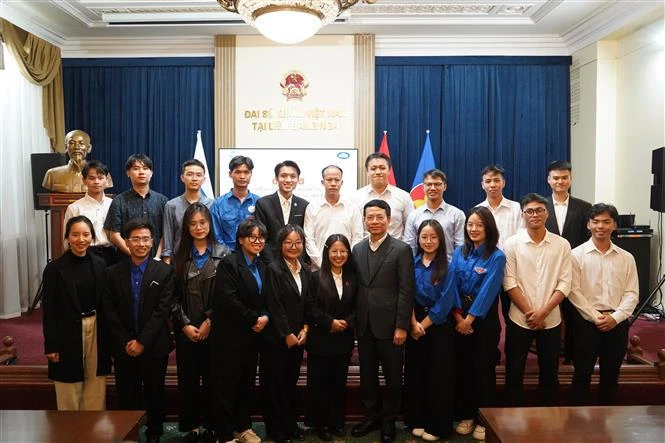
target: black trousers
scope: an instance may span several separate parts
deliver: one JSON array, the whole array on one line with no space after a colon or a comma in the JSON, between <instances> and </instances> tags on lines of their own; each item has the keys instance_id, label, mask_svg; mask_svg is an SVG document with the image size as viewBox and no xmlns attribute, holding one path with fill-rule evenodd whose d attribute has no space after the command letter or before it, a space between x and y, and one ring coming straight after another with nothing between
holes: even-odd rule
<instances>
[{"instance_id":1,"label":"black trousers","mask_svg":"<svg viewBox=\"0 0 665 443\"><path fill-rule=\"evenodd\" d=\"M538 356L539 376L539 387L541 391L544 406L557 405L559 353L560 349L560 325L549 329L533 330L519 326L509 319L506 328L506 387L509 397L512 401L514 406L523 406L523 380L526 361L530 346L535 338Z\"/></svg>"},{"instance_id":2,"label":"black trousers","mask_svg":"<svg viewBox=\"0 0 665 443\"><path fill-rule=\"evenodd\" d=\"M413 340L410 336L407 340L405 356L405 401L404 405L405 423L408 428L424 428L428 433L446 439L452 435L453 411L455 385L454 326L454 320L450 319L445 323L439 326L434 325L428 328L426 335L417 340Z\"/></svg>"},{"instance_id":3,"label":"black trousers","mask_svg":"<svg viewBox=\"0 0 665 443\"><path fill-rule=\"evenodd\" d=\"M168 359L168 355L162 357L152 358L144 356L132 357L125 354L116 356L114 360L115 370L116 388L118 397L119 409L124 410L147 410L147 436L162 436L163 428L165 405L165 397L164 393L165 383L165 377Z\"/></svg>"},{"instance_id":4,"label":"black trousers","mask_svg":"<svg viewBox=\"0 0 665 443\"><path fill-rule=\"evenodd\" d=\"M207 429L212 429L213 421L212 397L210 375L210 345L209 340L202 342L192 342L182 333L178 331L176 335L176 357L178 381L179 411L179 431L188 432L202 425Z\"/></svg>"},{"instance_id":5,"label":"black trousers","mask_svg":"<svg viewBox=\"0 0 665 443\"><path fill-rule=\"evenodd\" d=\"M217 354L213 358L212 374L215 399L215 432L219 441L228 441L233 439L233 431L241 432L251 428L250 402L253 388L255 384L258 358L258 350L255 346L248 349L234 349L222 347L218 347L212 351Z\"/></svg>"},{"instance_id":6,"label":"black trousers","mask_svg":"<svg viewBox=\"0 0 665 443\"><path fill-rule=\"evenodd\" d=\"M374 337L368 324L365 332L358 339L361 391L361 400L368 418L386 423L393 422L399 411L402 398L402 370L404 359L404 346L395 346L392 339L381 339ZM381 365L386 384L383 397L380 390L378 373L379 365Z\"/></svg>"},{"instance_id":7,"label":"black trousers","mask_svg":"<svg viewBox=\"0 0 665 443\"><path fill-rule=\"evenodd\" d=\"M289 349L283 341L275 342L265 339L261 348L260 381L264 411L264 419L267 434L275 439L285 439L289 437L297 424L296 401L296 388L303 356L303 346L295 346Z\"/></svg>"},{"instance_id":8,"label":"black trousers","mask_svg":"<svg viewBox=\"0 0 665 443\"><path fill-rule=\"evenodd\" d=\"M575 317L575 328L576 334L575 347L574 370L572 385L572 402L576 405L587 405L591 403L590 394L590 381L597 360L599 364L599 404L604 405L612 405L616 400L620 368L628 345L628 321L623 321L610 331L606 332L599 331L594 323L585 320L577 311Z\"/></svg>"},{"instance_id":9,"label":"black trousers","mask_svg":"<svg viewBox=\"0 0 665 443\"><path fill-rule=\"evenodd\" d=\"M328 427L334 429L344 427L345 413L346 383L350 358L350 354L327 356L307 353L307 370L306 425L317 428Z\"/></svg>"},{"instance_id":10,"label":"black trousers","mask_svg":"<svg viewBox=\"0 0 665 443\"><path fill-rule=\"evenodd\" d=\"M455 353L457 364L455 387L457 387L455 398L455 417L460 420L471 419L478 420L478 407L492 407L496 389L496 361L494 357L498 348L500 329L498 314L498 300L488 312L484 319L476 318L473 323L473 332L470 336L455 333Z\"/></svg>"},{"instance_id":11,"label":"black trousers","mask_svg":"<svg viewBox=\"0 0 665 443\"><path fill-rule=\"evenodd\" d=\"M574 361L575 354L574 351L577 333L575 329L576 326L575 315L578 311L566 296L560 304L564 330L564 340L563 351L564 359Z\"/></svg>"}]
</instances>

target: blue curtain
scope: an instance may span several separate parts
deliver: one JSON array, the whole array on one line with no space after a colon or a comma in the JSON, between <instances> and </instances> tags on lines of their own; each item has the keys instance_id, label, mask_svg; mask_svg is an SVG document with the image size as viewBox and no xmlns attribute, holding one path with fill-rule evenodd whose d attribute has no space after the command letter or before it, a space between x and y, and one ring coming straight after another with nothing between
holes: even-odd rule
<instances>
[{"instance_id":1,"label":"blue curtain","mask_svg":"<svg viewBox=\"0 0 665 443\"><path fill-rule=\"evenodd\" d=\"M66 126L67 130L82 129L91 135L93 148L91 157L102 161L110 167L115 186L109 192L116 194L128 189L130 185L125 173L125 162L130 153L145 152L155 164L151 188L171 198L184 192L179 178L181 162L193 157L196 141L196 131L200 129L209 167L214 177L214 58L196 58L67 59L63 59L63 76Z\"/></svg>"},{"instance_id":2,"label":"blue curtain","mask_svg":"<svg viewBox=\"0 0 665 443\"><path fill-rule=\"evenodd\" d=\"M550 161L570 158L569 101L569 73L570 57L377 57L376 62L376 139L380 142L383 130L388 130L388 140L398 186L410 190L428 128L436 164L448 175L449 185L444 197L447 202L466 210L486 198L480 186L480 170L488 164L499 164L506 170L507 183L504 196L518 201L527 192L538 192L546 196L550 191L546 181L546 166Z\"/></svg>"}]
</instances>

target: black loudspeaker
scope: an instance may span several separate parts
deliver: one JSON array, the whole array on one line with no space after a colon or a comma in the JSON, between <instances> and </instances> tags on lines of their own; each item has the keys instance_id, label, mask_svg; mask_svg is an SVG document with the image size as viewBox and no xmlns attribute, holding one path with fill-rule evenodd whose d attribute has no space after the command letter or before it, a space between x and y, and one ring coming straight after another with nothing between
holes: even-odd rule
<instances>
[{"instance_id":1,"label":"black loudspeaker","mask_svg":"<svg viewBox=\"0 0 665 443\"><path fill-rule=\"evenodd\" d=\"M651 171L654 176L653 179L653 185L651 186L650 203L650 208L655 211L661 212L665 212L665 146L652 151L652 160Z\"/></svg>"},{"instance_id":2,"label":"black loudspeaker","mask_svg":"<svg viewBox=\"0 0 665 443\"><path fill-rule=\"evenodd\" d=\"M42 187L42 185L44 176L47 170L59 166L66 165L68 160L66 154L56 153L31 153L32 184L34 208L36 210L44 210L49 208L39 206L39 201L38 194L52 192Z\"/></svg>"}]
</instances>

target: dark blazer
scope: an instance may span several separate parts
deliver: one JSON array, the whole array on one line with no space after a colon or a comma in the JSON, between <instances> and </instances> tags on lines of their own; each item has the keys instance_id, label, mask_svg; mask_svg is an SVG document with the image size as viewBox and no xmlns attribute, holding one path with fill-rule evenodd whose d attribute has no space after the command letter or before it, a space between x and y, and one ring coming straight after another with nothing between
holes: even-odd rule
<instances>
[{"instance_id":1,"label":"dark blazer","mask_svg":"<svg viewBox=\"0 0 665 443\"><path fill-rule=\"evenodd\" d=\"M249 349L257 347L260 335L251 329L261 315L267 315L265 300L251 271L248 266L241 248L240 247L231 254L224 257L220 262L218 266L213 298L213 314L210 340L214 347L220 346L227 349ZM260 260L256 260L263 287L265 287L265 264Z\"/></svg>"},{"instance_id":2,"label":"dark blazer","mask_svg":"<svg viewBox=\"0 0 665 443\"><path fill-rule=\"evenodd\" d=\"M358 286L356 320L358 336L364 335L369 322L373 336L380 339L393 339L395 328L409 329L415 288L415 283L413 258L411 248L405 243L388 235L376 252L371 252L368 237L353 247L353 255L358 275Z\"/></svg>"},{"instance_id":3,"label":"dark blazer","mask_svg":"<svg viewBox=\"0 0 665 443\"><path fill-rule=\"evenodd\" d=\"M109 268L108 273L109 284L104 294L104 305L107 315L112 338L112 350L114 355L125 355L125 345L134 338L144 346L143 356L150 358L156 358L166 356L173 348L167 321L175 303L174 292L174 273L172 267L160 261L151 259L148 263L144 273L140 293L140 308L138 318L138 331L134 331L134 322L132 313L133 299L131 289L131 281L130 261L121 262Z\"/></svg>"},{"instance_id":4,"label":"dark blazer","mask_svg":"<svg viewBox=\"0 0 665 443\"><path fill-rule=\"evenodd\" d=\"M268 261L272 261L274 257L279 256L276 243L277 238L277 234L281 228L285 226L283 216L281 204L279 199L278 192L262 197L257 201L255 214L257 219L265 225L267 229L267 243L263 254ZM305 211L309 203L308 201L297 196L293 195L288 224L293 224L303 227Z\"/></svg>"},{"instance_id":5,"label":"dark blazer","mask_svg":"<svg viewBox=\"0 0 665 443\"><path fill-rule=\"evenodd\" d=\"M267 308L270 316L270 321L267 327L266 338L272 341L284 343L283 339L292 333L297 336L304 325L306 320L305 307L305 301L308 297L310 273L302 266L300 273L302 285L302 293L299 292L295 281L284 260L279 257L266 268L266 276L263 285Z\"/></svg>"},{"instance_id":6,"label":"dark blazer","mask_svg":"<svg viewBox=\"0 0 665 443\"><path fill-rule=\"evenodd\" d=\"M214 243L212 247L212 251L205 265L199 271L190 255L185 264L186 275L175 275L175 295L176 301L172 315L173 323L177 333L181 333L184 326L191 324L197 328L208 318L212 318L212 309L217 267L222 258L230 253L227 245Z\"/></svg>"},{"instance_id":7,"label":"dark blazer","mask_svg":"<svg viewBox=\"0 0 665 443\"><path fill-rule=\"evenodd\" d=\"M43 285L42 294L44 347L45 354L59 352L60 363L48 362L48 377L53 380L63 382L80 382L84 380L81 309L74 282L70 277L72 272L71 265L72 253L68 251L59 258L47 264L43 274ZM102 296L106 283L106 266L104 260L92 254L87 254L92 264L96 290L95 299L97 310L97 375L106 375L110 373L110 362L108 337L102 301Z\"/></svg>"},{"instance_id":8,"label":"dark blazer","mask_svg":"<svg viewBox=\"0 0 665 443\"><path fill-rule=\"evenodd\" d=\"M586 241L590 238L590 234L586 227L588 219L588 214L591 207L591 204L583 200L570 196L567 213L563 226L563 232L559 232L556 216L554 208L552 194L547 199L548 218L546 222L546 227L548 231L563 237L570 243L571 249L573 249Z\"/></svg>"},{"instance_id":9,"label":"dark blazer","mask_svg":"<svg viewBox=\"0 0 665 443\"><path fill-rule=\"evenodd\" d=\"M354 345L355 307L358 284L355 273L346 271L342 276L343 284L343 290L341 300L339 297L332 277L326 277L327 283L333 292L329 293L321 288L319 270L311 274L309 294L306 303L306 310L309 314L309 334L306 345L307 353L328 356L350 354ZM334 319L344 319L349 326L343 332L331 333L330 328Z\"/></svg>"}]
</instances>

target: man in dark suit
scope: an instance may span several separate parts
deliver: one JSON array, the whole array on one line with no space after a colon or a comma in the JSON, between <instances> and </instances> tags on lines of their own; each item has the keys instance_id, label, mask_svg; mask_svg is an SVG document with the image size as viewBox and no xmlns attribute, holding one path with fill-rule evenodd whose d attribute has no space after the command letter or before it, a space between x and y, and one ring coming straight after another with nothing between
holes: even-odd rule
<instances>
[{"instance_id":1,"label":"man in dark suit","mask_svg":"<svg viewBox=\"0 0 665 443\"><path fill-rule=\"evenodd\" d=\"M133 219L126 223L123 235L130 254L130 261L123 261L109 268L109 283L104 295L104 302L112 343L119 408L125 410L139 410L145 407L148 418L146 436L147 442L158 442L163 432L164 410L165 401L164 394L165 377L169 352L173 349L167 319L174 303L174 281L172 268L160 261L151 259L150 255L153 244L153 226L148 219Z\"/></svg>"},{"instance_id":2,"label":"man in dark suit","mask_svg":"<svg viewBox=\"0 0 665 443\"><path fill-rule=\"evenodd\" d=\"M552 190L552 195L547 198L548 217L546 223L547 230L565 238L573 249L585 242L591 237L587 227L587 222L591 204L583 200L571 196L569 192L572 182L572 166L570 162L562 160L549 163L547 181ZM564 364L572 364L573 350L575 308L566 297L561 304L561 308L564 322Z\"/></svg>"},{"instance_id":3,"label":"man in dark suit","mask_svg":"<svg viewBox=\"0 0 665 443\"><path fill-rule=\"evenodd\" d=\"M267 261L271 261L277 255L276 250L276 241L279 230L287 224L294 224L303 227L305 211L308 205L308 201L292 194L299 183L300 169L296 162L285 160L275 166L274 170L278 188L277 192L260 198L256 204L256 218L267 227L267 242L264 254Z\"/></svg>"},{"instance_id":4,"label":"man in dark suit","mask_svg":"<svg viewBox=\"0 0 665 443\"><path fill-rule=\"evenodd\" d=\"M415 287L412 249L405 243L388 235L391 208L385 201L376 199L365 203L363 210L364 225L370 236L353 247L353 256L358 272L357 317L357 333L359 350L362 403L366 411L366 419L351 430L354 437L361 437L376 429L381 428L381 442L388 443L395 440L395 418L400 407L402 392L402 372L405 341L410 322ZM382 399L377 372L380 361L386 383L385 393Z\"/></svg>"}]
</instances>

